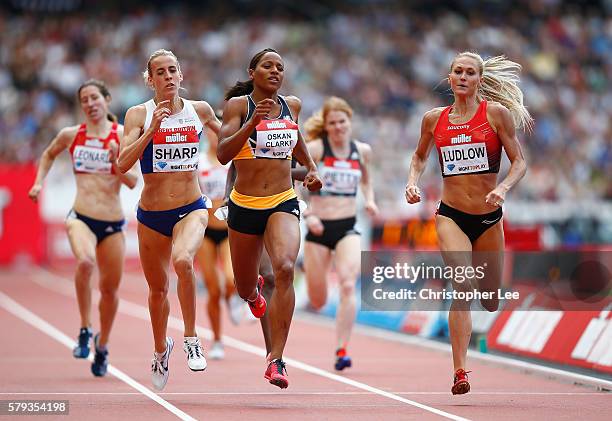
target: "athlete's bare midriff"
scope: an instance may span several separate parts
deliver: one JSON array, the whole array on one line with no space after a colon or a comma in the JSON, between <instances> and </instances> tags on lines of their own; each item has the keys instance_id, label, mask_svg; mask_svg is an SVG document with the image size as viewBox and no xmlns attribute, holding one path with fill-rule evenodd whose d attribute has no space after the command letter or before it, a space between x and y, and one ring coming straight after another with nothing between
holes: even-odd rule
<instances>
[{"instance_id":1,"label":"athlete's bare midriff","mask_svg":"<svg viewBox=\"0 0 612 421\"><path fill-rule=\"evenodd\" d=\"M357 209L355 197L329 196L323 196L311 195L309 201L310 212L322 220L334 220L355 217Z\"/></svg>"},{"instance_id":2,"label":"athlete's bare midriff","mask_svg":"<svg viewBox=\"0 0 612 421\"><path fill-rule=\"evenodd\" d=\"M497 173L462 175L443 178L442 202L454 208L467 213L474 214L483 214L493 212L499 207L486 203L485 199L487 194L496 188L497 182Z\"/></svg>"},{"instance_id":3,"label":"athlete's bare midriff","mask_svg":"<svg viewBox=\"0 0 612 421\"><path fill-rule=\"evenodd\" d=\"M259 197L271 196L288 190L292 188L291 172L291 161L284 159L261 159L237 160L234 161L237 172L237 177L234 187L237 192L248 196Z\"/></svg>"},{"instance_id":4,"label":"athlete's bare midriff","mask_svg":"<svg viewBox=\"0 0 612 421\"><path fill-rule=\"evenodd\" d=\"M112 174L87 174L81 173L75 175L76 180L77 192L73 208L77 212L91 218L106 221L118 221L124 218L119 194L121 186L121 182L117 176Z\"/></svg>"},{"instance_id":5,"label":"athlete's bare midriff","mask_svg":"<svg viewBox=\"0 0 612 421\"><path fill-rule=\"evenodd\" d=\"M143 175L144 185L139 204L140 208L147 211L158 211L174 209L194 202L202 196L198 180L198 175L196 171L185 171L187 172L163 173L152 173Z\"/></svg>"}]
</instances>

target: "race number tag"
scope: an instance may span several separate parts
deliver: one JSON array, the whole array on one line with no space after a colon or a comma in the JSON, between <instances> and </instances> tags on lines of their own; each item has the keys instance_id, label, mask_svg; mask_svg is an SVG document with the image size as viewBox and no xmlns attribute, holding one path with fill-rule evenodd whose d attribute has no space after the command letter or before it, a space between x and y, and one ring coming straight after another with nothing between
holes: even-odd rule
<instances>
[{"instance_id":1,"label":"race number tag","mask_svg":"<svg viewBox=\"0 0 612 421\"><path fill-rule=\"evenodd\" d=\"M73 157L74 167L76 171L83 172L101 174L111 174L112 165L109 160L109 155L110 151L107 149L92 147L82 145L78 145L74 148Z\"/></svg>"},{"instance_id":2,"label":"race number tag","mask_svg":"<svg viewBox=\"0 0 612 421\"><path fill-rule=\"evenodd\" d=\"M474 173L484 171L489 169L488 157L485 143L468 143L456 145L446 146L440 148L442 159L443 175L456 175Z\"/></svg>"},{"instance_id":3,"label":"race number tag","mask_svg":"<svg viewBox=\"0 0 612 421\"><path fill-rule=\"evenodd\" d=\"M322 192L324 192L341 195L352 195L356 194L360 181L362 173L359 165L359 161L354 160L350 161L337 159L333 157L325 157L324 161L319 166L319 171L323 184Z\"/></svg>"},{"instance_id":4,"label":"race number tag","mask_svg":"<svg viewBox=\"0 0 612 421\"><path fill-rule=\"evenodd\" d=\"M288 159L290 158L292 150L298 142L298 125L292 121L287 119L279 119L277 120L263 120L256 126L257 136L257 143L254 151L254 155L259 158Z\"/></svg>"},{"instance_id":5,"label":"race number tag","mask_svg":"<svg viewBox=\"0 0 612 421\"><path fill-rule=\"evenodd\" d=\"M199 138L195 126L185 126L176 128L161 128L154 134L153 141L153 172L167 172L192 171L198 169L199 155Z\"/></svg>"}]
</instances>

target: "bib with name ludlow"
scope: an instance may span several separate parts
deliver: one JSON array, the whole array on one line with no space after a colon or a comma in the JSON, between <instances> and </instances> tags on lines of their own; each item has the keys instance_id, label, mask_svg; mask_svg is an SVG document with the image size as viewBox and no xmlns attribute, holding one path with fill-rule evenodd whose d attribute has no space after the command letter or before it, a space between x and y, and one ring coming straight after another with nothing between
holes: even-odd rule
<instances>
[{"instance_id":1,"label":"bib with name ludlow","mask_svg":"<svg viewBox=\"0 0 612 421\"><path fill-rule=\"evenodd\" d=\"M461 124L450 124L448 117L451 107L446 108L441 114L435 129L434 135L443 177L468 174L498 173L501 156L501 142L488 122L486 115L487 102L482 101L475 115L469 122Z\"/></svg>"}]
</instances>

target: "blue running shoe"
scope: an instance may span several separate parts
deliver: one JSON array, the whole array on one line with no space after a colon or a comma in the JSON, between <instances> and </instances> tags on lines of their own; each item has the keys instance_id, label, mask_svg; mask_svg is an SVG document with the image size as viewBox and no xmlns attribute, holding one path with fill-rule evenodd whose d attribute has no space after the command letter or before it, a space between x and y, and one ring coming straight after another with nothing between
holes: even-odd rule
<instances>
[{"instance_id":1,"label":"blue running shoe","mask_svg":"<svg viewBox=\"0 0 612 421\"><path fill-rule=\"evenodd\" d=\"M352 366L352 362L351 358L346 355L346 350L343 348L339 348L336 352L336 357L335 370L340 371L341 371L346 368L348 368Z\"/></svg>"},{"instance_id":2,"label":"blue running shoe","mask_svg":"<svg viewBox=\"0 0 612 421\"><path fill-rule=\"evenodd\" d=\"M91 370L94 376L100 377L104 376L107 372L108 358L108 352L107 348L102 351L98 348L99 332L94 339L94 343L95 355L94 360L91 366Z\"/></svg>"},{"instance_id":3,"label":"blue running shoe","mask_svg":"<svg viewBox=\"0 0 612 421\"><path fill-rule=\"evenodd\" d=\"M74 347L73 352L73 356L76 358L88 358L90 350L89 345L89 341L92 336L92 331L88 328L81 328L79 334L77 341L77 346Z\"/></svg>"}]
</instances>

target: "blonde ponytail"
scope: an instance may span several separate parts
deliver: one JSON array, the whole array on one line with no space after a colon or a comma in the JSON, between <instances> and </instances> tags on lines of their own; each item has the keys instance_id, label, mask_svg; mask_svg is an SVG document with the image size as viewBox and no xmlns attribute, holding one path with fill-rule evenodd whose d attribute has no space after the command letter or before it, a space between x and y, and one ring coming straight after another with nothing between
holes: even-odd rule
<instances>
[{"instance_id":1,"label":"blonde ponytail","mask_svg":"<svg viewBox=\"0 0 612 421\"><path fill-rule=\"evenodd\" d=\"M480 101L485 100L498 102L509 110L513 118L515 125L518 129L524 129L531 131L533 124L533 119L523 103L523 94L519 87L520 79L519 74L522 68L521 65L508 59L502 55L483 60L480 55L470 52L462 52L456 56L454 62L457 58L465 56L475 59L479 64L479 70L482 77L477 96Z\"/></svg>"},{"instance_id":2,"label":"blonde ponytail","mask_svg":"<svg viewBox=\"0 0 612 421\"><path fill-rule=\"evenodd\" d=\"M353 111L347 101L342 98L334 96L331 96L325 100L323 107L317 111L304 123L305 135L306 141L315 140L313 139L321 138L326 134L325 129L325 118L330 111L341 111L347 114L347 115L352 120Z\"/></svg>"},{"instance_id":3,"label":"blonde ponytail","mask_svg":"<svg viewBox=\"0 0 612 421\"><path fill-rule=\"evenodd\" d=\"M322 138L325 131L324 128L324 121L322 109L318 109L312 116L308 118L304 124L305 136L305 141L310 141L318 138Z\"/></svg>"}]
</instances>

